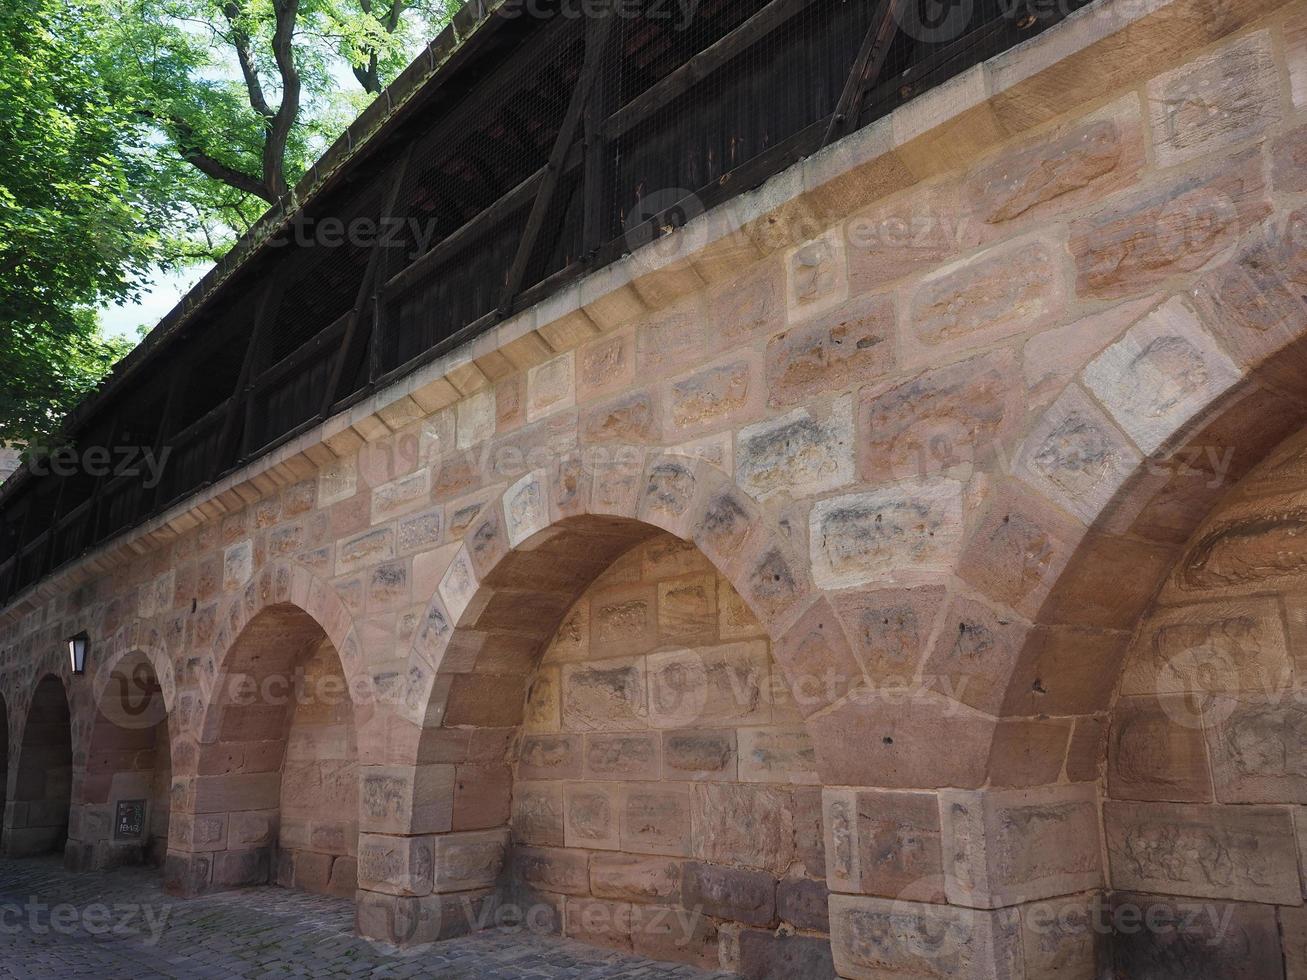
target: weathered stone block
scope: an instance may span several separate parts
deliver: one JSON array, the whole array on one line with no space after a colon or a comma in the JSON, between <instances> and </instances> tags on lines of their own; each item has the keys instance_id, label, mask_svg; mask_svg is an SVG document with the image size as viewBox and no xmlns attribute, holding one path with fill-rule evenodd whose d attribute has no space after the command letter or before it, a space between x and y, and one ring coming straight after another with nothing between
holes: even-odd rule
<instances>
[{"instance_id":1,"label":"weathered stone block","mask_svg":"<svg viewBox=\"0 0 1307 980\"><path fill-rule=\"evenodd\" d=\"M924 278L912 293L909 311L911 335L916 345L935 351L968 347L1018 333L1031 332L1050 325L1062 313L1068 298L1060 259L1061 249L1047 241L1029 240L991 250L936 271Z\"/></svg>"},{"instance_id":2,"label":"weathered stone block","mask_svg":"<svg viewBox=\"0 0 1307 980\"><path fill-rule=\"evenodd\" d=\"M730 729L713 731L705 730L680 730L662 733L663 777L669 779L716 780L735 780L737 773L736 730Z\"/></svg>"},{"instance_id":3,"label":"weathered stone block","mask_svg":"<svg viewBox=\"0 0 1307 980\"><path fill-rule=\"evenodd\" d=\"M527 421L531 422L553 412L572 407L575 403L576 391L574 372L574 355L570 351L529 369L527 376L527 392L526 415Z\"/></svg>"},{"instance_id":4,"label":"weathered stone block","mask_svg":"<svg viewBox=\"0 0 1307 980\"><path fill-rule=\"evenodd\" d=\"M834 600L856 657L869 678L878 685L887 688L908 686L925 651L935 623L944 608L944 590L936 585L911 589L863 590L841 593Z\"/></svg>"},{"instance_id":5,"label":"weathered stone block","mask_svg":"<svg viewBox=\"0 0 1307 980\"><path fill-rule=\"evenodd\" d=\"M770 682L770 660L765 641L748 641L718 646L654 653L647 657L649 688L649 723L654 727L666 729L691 727L710 722L721 725L744 724L765 724L771 720Z\"/></svg>"},{"instance_id":6,"label":"weathered stone block","mask_svg":"<svg viewBox=\"0 0 1307 980\"><path fill-rule=\"evenodd\" d=\"M583 737L578 734L559 734L555 735L530 735L523 738L518 758L518 775L524 779L575 779L581 776L583 761Z\"/></svg>"},{"instance_id":7,"label":"weathered stone block","mask_svg":"<svg viewBox=\"0 0 1307 980\"><path fill-rule=\"evenodd\" d=\"M659 736L655 733L633 733L629 734L586 734L585 739L583 769L582 776L587 779L657 780L661 769Z\"/></svg>"},{"instance_id":8,"label":"weathered stone block","mask_svg":"<svg viewBox=\"0 0 1307 980\"><path fill-rule=\"evenodd\" d=\"M819 313L843 301L848 296L848 282L844 240L838 229L831 229L820 236L794 248L786 254L787 286L787 299L790 318L794 320Z\"/></svg>"},{"instance_id":9,"label":"weathered stone block","mask_svg":"<svg viewBox=\"0 0 1307 980\"><path fill-rule=\"evenodd\" d=\"M682 885L683 904L691 908L700 908L707 914L751 925L764 926L771 924L775 917L776 879L770 874L754 871L745 871L712 864L689 862L684 866Z\"/></svg>"},{"instance_id":10,"label":"weathered stone block","mask_svg":"<svg viewBox=\"0 0 1307 980\"><path fill-rule=\"evenodd\" d=\"M927 691L907 686L880 697L849 699L807 721L819 758L819 773L825 785L874 786L896 788L977 787L987 779L989 747L995 731L995 722L963 706Z\"/></svg>"},{"instance_id":11,"label":"weathered stone block","mask_svg":"<svg viewBox=\"0 0 1307 980\"><path fill-rule=\"evenodd\" d=\"M606 402L588 408L583 411L580 426L581 434L586 443L595 445L612 443L629 444L658 439L659 427L657 405L653 395L645 390L620 395Z\"/></svg>"},{"instance_id":12,"label":"weathered stone block","mask_svg":"<svg viewBox=\"0 0 1307 980\"><path fill-rule=\"evenodd\" d=\"M565 843L570 847L613 850L619 847L619 823L622 799L620 786L600 783L569 783L564 786L565 808Z\"/></svg>"},{"instance_id":13,"label":"weathered stone block","mask_svg":"<svg viewBox=\"0 0 1307 980\"><path fill-rule=\"evenodd\" d=\"M985 911L886 899L832 894L830 898L831 943L837 975L855 980L884 980L893 976L1014 980L1023 976L1020 925L1016 909Z\"/></svg>"},{"instance_id":14,"label":"weathered stone block","mask_svg":"<svg viewBox=\"0 0 1307 980\"><path fill-rule=\"evenodd\" d=\"M452 822L454 767L447 765L420 765L415 766L362 766L359 770L360 830L385 834L407 834L440 833L449 830Z\"/></svg>"},{"instance_id":15,"label":"weathered stone block","mask_svg":"<svg viewBox=\"0 0 1307 980\"><path fill-rule=\"evenodd\" d=\"M1079 295L1106 298L1134 295L1153 289L1172 275L1195 272L1232 247L1239 236L1268 213L1260 153L1247 153L1230 160L1221 160L1159 186L1146 189L1114 201L1094 214L1071 223L1070 248L1076 262Z\"/></svg>"},{"instance_id":16,"label":"weathered stone block","mask_svg":"<svg viewBox=\"0 0 1307 980\"><path fill-rule=\"evenodd\" d=\"M505 828L487 831L438 835L432 840L433 854L433 887L436 892L464 891L494 887L502 870L509 847L508 832Z\"/></svg>"},{"instance_id":17,"label":"weathered stone block","mask_svg":"<svg viewBox=\"0 0 1307 980\"><path fill-rule=\"evenodd\" d=\"M1283 698L1273 691L1262 694L1218 696L1208 701L1204 719L1217 801L1225 803L1307 803L1307 706L1291 698Z\"/></svg>"},{"instance_id":18,"label":"weathered stone block","mask_svg":"<svg viewBox=\"0 0 1307 980\"><path fill-rule=\"evenodd\" d=\"M964 215L959 187L954 183L916 188L885 203L878 203L848 220L843 227L847 241L850 290L854 295L881 288L894 281L944 262L963 250L978 244L978 234Z\"/></svg>"},{"instance_id":19,"label":"weathered stone block","mask_svg":"<svg viewBox=\"0 0 1307 980\"><path fill-rule=\"evenodd\" d=\"M591 626L590 633L590 652L597 657L606 654L629 656L650 649L656 642L656 591L651 585L634 585L626 587L617 587L592 594L590 601Z\"/></svg>"},{"instance_id":20,"label":"weathered stone block","mask_svg":"<svg viewBox=\"0 0 1307 980\"><path fill-rule=\"evenodd\" d=\"M996 908L1094 888L1102 885L1096 788L1091 784L1074 784L1030 790L985 791L973 792L945 791L939 795L945 860L945 889L950 902L973 907Z\"/></svg>"},{"instance_id":21,"label":"weathered stone block","mask_svg":"<svg viewBox=\"0 0 1307 980\"><path fill-rule=\"evenodd\" d=\"M1289 808L1262 806L1229 807L1158 803L1133 803L1109 801L1104 804L1104 819L1113 885L1119 888L1185 896L1294 905L1302 905L1302 893L1297 872L1297 847Z\"/></svg>"},{"instance_id":22,"label":"weathered stone block","mask_svg":"<svg viewBox=\"0 0 1307 980\"><path fill-rule=\"evenodd\" d=\"M457 767L452 822L452 829L456 831L478 830L501 827L509 819L513 782L512 769L498 762L484 765L461 765Z\"/></svg>"},{"instance_id":23,"label":"weathered stone block","mask_svg":"<svg viewBox=\"0 0 1307 980\"><path fill-rule=\"evenodd\" d=\"M1285 976L1274 912L1272 906L1229 902L1196 902L1166 897L1117 892L1111 896L1111 920L1127 923L1127 928L1116 929L1112 938L1112 968L1118 975L1147 977L1159 980L1216 980L1279 980ZM1297 913L1297 909L1283 909L1279 911Z\"/></svg>"},{"instance_id":24,"label":"weathered stone block","mask_svg":"<svg viewBox=\"0 0 1307 980\"><path fill-rule=\"evenodd\" d=\"M708 861L730 863L782 873L788 868L795 855L796 813L793 796L788 788L747 784L710 782L694 785L691 797L694 856Z\"/></svg>"},{"instance_id":25,"label":"weathered stone block","mask_svg":"<svg viewBox=\"0 0 1307 980\"><path fill-rule=\"evenodd\" d=\"M1158 166L1167 167L1250 140L1281 120L1279 80L1269 31L1262 31L1243 37L1151 80L1146 89Z\"/></svg>"},{"instance_id":26,"label":"weathered stone block","mask_svg":"<svg viewBox=\"0 0 1307 980\"><path fill-rule=\"evenodd\" d=\"M358 876L362 888L398 895L428 895L432 889L434 841L432 837L401 837L363 833L358 836Z\"/></svg>"},{"instance_id":27,"label":"weathered stone block","mask_svg":"<svg viewBox=\"0 0 1307 980\"><path fill-rule=\"evenodd\" d=\"M1191 699L1191 713L1200 710L1207 696L1242 691L1269 693L1287 690L1292 669L1284 625L1278 604L1274 599L1252 598L1159 608L1142 624L1122 681L1123 695L1164 694L1194 694L1204 696ZM1238 546L1243 549L1258 547L1257 536L1238 535ZM1272 554L1279 553L1274 540L1260 542ZM1251 566L1245 561L1239 565L1241 572Z\"/></svg>"},{"instance_id":28,"label":"weathered stone block","mask_svg":"<svg viewBox=\"0 0 1307 980\"><path fill-rule=\"evenodd\" d=\"M716 921L708 916L675 909L669 914L666 908L634 905L632 909L632 940L635 953L658 960L688 963L703 969L719 969L719 934Z\"/></svg>"},{"instance_id":29,"label":"weathered stone block","mask_svg":"<svg viewBox=\"0 0 1307 980\"><path fill-rule=\"evenodd\" d=\"M1103 975L1111 956L1111 924L1106 915L1104 896L1098 892L1031 903L1020 908L1026 977L1055 977L1061 980L1095 980Z\"/></svg>"},{"instance_id":30,"label":"weathered stone block","mask_svg":"<svg viewBox=\"0 0 1307 980\"><path fill-rule=\"evenodd\" d=\"M666 641L691 644L697 641L711 641L717 638L717 579L713 574L705 574L658 582L658 629L660 638Z\"/></svg>"},{"instance_id":31,"label":"weathered stone block","mask_svg":"<svg viewBox=\"0 0 1307 980\"><path fill-rule=\"evenodd\" d=\"M1203 330L1194 312L1181 300L1173 299L1131 328L1122 339L1107 349L1086 367L1083 373L1085 383L1140 449L1149 455L1158 449L1197 414L1237 382L1242 372Z\"/></svg>"},{"instance_id":32,"label":"weathered stone block","mask_svg":"<svg viewBox=\"0 0 1307 980\"><path fill-rule=\"evenodd\" d=\"M854 473L852 399L847 397L837 400L826 417L815 417L808 409L800 408L785 415L743 428L738 435L735 455L737 478L742 488L760 500L783 494L795 498L820 494L852 483Z\"/></svg>"},{"instance_id":33,"label":"weathered stone block","mask_svg":"<svg viewBox=\"0 0 1307 980\"><path fill-rule=\"evenodd\" d=\"M1110 794L1116 799L1208 802L1212 800L1212 778L1203 734L1201 713L1196 703L1184 695L1162 695L1154 698L1135 696L1119 698L1113 713L1109 739L1108 774Z\"/></svg>"},{"instance_id":34,"label":"weathered stone block","mask_svg":"<svg viewBox=\"0 0 1307 980\"><path fill-rule=\"evenodd\" d=\"M886 373L893 366L895 311L892 299L884 296L857 299L819 318L811 324L796 327L769 340L766 353L766 386L769 404L773 406L795 405L832 392L839 392Z\"/></svg>"},{"instance_id":35,"label":"weathered stone block","mask_svg":"<svg viewBox=\"0 0 1307 980\"><path fill-rule=\"evenodd\" d=\"M643 857L638 855L597 853L590 857L590 891L597 897L640 903L677 903L681 898L681 862L669 858Z\"/></svg>"},{"instance_id":36,"label":"weathered stone block","mask_svg":"<svg viewBox=\"0 0 1307 980\"><path fill-rule=\"evenodd\" d=\"M748 929L741 932L739 941L740 949L739 975L746 980L789 980L794 977L809 980L831 980L835 975L829 939L814 937L778 934L768 931Z\"/></svg>"},{"instance_id":37,"label":"weathered stone block","mask_svg":"<svg viewBox=\"0 0 1307 980\"><path fill-rule=\"evenodd\" d=\"M939 574L949 567L962 537L962 493L960 484L952 480L937 480L921 483L904 483L885 489L822 500L812 507L809 529L813 577L818 586L833 589Z\"/></svg>"},{"instance_id":38,"label":"weathered stone block","mask_svg":"<svg viewBox=\"0 0 1307 980\"><path fill-rule=\"evenodd\" d=\"M986 225L1001 226L1018 220L1035 221L1095 200L1133 180L1144 161L1143 143L1137 99L1127 98L1093 117L1075 120L1034 141L1006 149L970 170L963 189L971 214Z\"/></svg>"},{"instance_id":39,"label":"weathered stone block","mask_svg":"<svg viewBox=\"0 0 1307 980\"><path fill-rule=\"evenodd\" d=\"M515 878L529 886L550 892L572 895L588 895L588 855L583 851L517 846L512 851L512 865Z\"/></svg>"},{"instance_id":40,"label":"weathered stone block","mask_svg":"<svg viewBox=\"0 0 1307 980\"><path fill-rule=\"evenodd\" d=\"M661 783L654 785L628 784L625 789L620 824L620 842L622 850L639 854L657 854L687 857L691 852L690 791L689 784Z\"/></svg>"},{"instance_id":41,"label":"weathered stone block","mask_svg":"<svg viewBox=\"0 0 1307 980\"><path fill-rule=\"evenodd\" d=\"M1139 452L1080 388L1072 386L1066 390L1035 425L1028 435L1013 464L1013 472L1060 505L1086 522L1092 523L1140 462Z\"/></svg>"},{"instance_id":42,"label":"weathered stone block","mask_svg":"<svg viewBox=\"0 0 1307 980\"><path fill-rule=\"evenodd\" d=\"M744 728L738 730L739 780L747 782L815 784L819 781L816 771L816 752L807 729L800 725L790 727Z\"/></svg>"},{"instance_id":43,"label":"weathered stone block","mask_svg":"<svg viewBox=\"0 0 1307 980\"><path fill-rule=\"evenodd\" d=\"M636 730L646 726L649 709L646 694L646 669L643 659L615 659L584 664L567 664L562 669L562 714L565 728L575 732Z\"/></svg>"},{"instance_id":44,"label":"weathered stone block","mask_svg":"<svg viewBox=\"0 0 1307 980\"><path fill-rule=\"evenodd\" d=\"M858 409L859 474L867 483L876 484L914 479L921 480L948 473L965 464L983 464L1001 456L1021 416L1022 399L1013 356L1002 352L973 358L956 365L929 370L908 381L862 388Z\"/></svg>"},{"instance_id":45,"label":"weathered stone block","mask_svg":"<svg viewBox=\"0 0 1307 980\"><path fill-rule=\"evenodd\" d=\"M982 711L998 714L1007 694L1009 680L1027 635L1026 625L975 600L959 596L949 606L940 632L924 666L924 674L940 693Z\"/></svg>"},{"instance_id":46,"label":"weathered stone block","mask_svg":"<svg viewBox=\"0 0 1307 980\"><path fill-rule=\"evenodd\" d=\"M781 878L777 885L776 902L777 917L798 929L825 933L829 931L828 904L828 888L824 882L803 878Z\"/></svg>"},{"instance_id":47,"label":"weathered stone block","mask_svg":"<svg viewBox=\"0 0 1307 980\"><path fill-rule=\"evenodd\" d=\"M751 360L738 359L702 370L681 380L672 382L668 393L669 431L680 438L727 425L759 399L754 397L757 382Z\"/></svg>"},{"instance_id":48,"label":"weathered stone block","mask_svg":"<svg viewBox=\"0 0 1307 980\"><path fill-rule=\"evenodd\" d=\"M512 798L512 825L513 837L516 842L545 845L562 845L564 841L564 812L563 785L558 782L544 783L516 783Z\"/></svg>"},{"instance_id":49,"label":"weathered stone block","mask_svg":"<svg viewBox=\"0 0 1307 980\"><path fill-rule=\"evenodd\" d=\"M944 902L944 887L939 806L936 794L869 790L863 791L828 789L823 791L824 829L827 856L827 882L831 891L871 894L929 902Z\"/></svg>"}]
</instances>

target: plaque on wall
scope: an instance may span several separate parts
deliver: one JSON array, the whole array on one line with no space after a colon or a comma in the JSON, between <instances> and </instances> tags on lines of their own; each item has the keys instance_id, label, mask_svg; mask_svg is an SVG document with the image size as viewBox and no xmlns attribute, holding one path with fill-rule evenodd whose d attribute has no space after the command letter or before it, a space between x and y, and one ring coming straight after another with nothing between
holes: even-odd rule
<instances>
[{"instance_id":1,"label":"plaque on wall","mask_svg":"<svg viewBox=\"0 0 1307 980\"><path fill-rule=\"evenodd\" d=\"M114 838L120 840L139 840L143 838L145 827L146 800L117 800L114 827Z\"/></svg>"}]
</instances>

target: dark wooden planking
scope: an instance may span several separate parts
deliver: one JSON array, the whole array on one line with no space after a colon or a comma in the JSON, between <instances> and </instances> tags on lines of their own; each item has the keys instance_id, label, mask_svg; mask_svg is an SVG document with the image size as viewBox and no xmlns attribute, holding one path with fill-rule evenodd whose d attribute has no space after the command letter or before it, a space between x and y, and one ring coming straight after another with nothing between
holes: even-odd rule
<instances>
[{"instance_id":1,"label":"dark wooden planking","mask_svg":"<svg viewBox=\"0 0 1307 980\"><path fill-rule=\"evenodd\" d=\"M294 350L276 349L275 363L248 365L249 351L262 349L257 336L242 337L245 356L224 368L224 407L209 408L216 391L187 397L180 433L166 435L180 462L170 461L167 484L148 499L114 483L109 504L101 480L81 511L83 494L29 476L4 492L4 523L27 558L23 575L33 571L31 543L53 501L65 538L48 551L62 561L82 538L73 514L86 513L89 543L195 491L241 462L304 431L307 418L347 408L377 388L490 328L504 310L504 268L519 278L520 294L508 296L508 309L519 310L662 232L667 208L647 222L619 220L642 203L648 188L699 188L678 204L711 208L817 149L841 114L845 130L876 118L915 94L1028 36L988 7L966 36L944 47L901 39L865 43L886 20L868 3L845 0L704 0L689 31L640 21L623 27L622 44L582 112L583 139L570 141L554 175L542 157L560 147L558 115L540 125L537 111L502 106L529 75L538 89L531 104L563 107L555 93L584 72L577 35L559 18L507 28L486 49L531 59L536 66L511 75L472 59L456 85L445 84L441 98L416 98L384 126L389 137L323 185L308 207L317 214L339 192L380 180L417 140L436 152L425 171L442 183L416 213L440 220L436 247L404 270L378 260L373 277L383 288L363 289L373 257L311 259L330 284L329 296L348 293L338 307L320 302L304 341L305 317L295 322ZM123 414L137 428L146 386L123 387L119 378L95 405L112 420ZM365 296L351 344L369 346L378 366L371 384L355 366L365 361L339 352L341 314L357 309ZM203 337L238 336L242 320L232 308L183 325L193 344ZM289 252L248 256L241 288L263 276L284 279ZM553 73L538 67L546 36L569 45L566 66ZM486 120L465 144L446 150L441 136L461 117L469 127ZM41 506L23 502L27 489L44 484ZM174 330L159 337L172 351L183 336ZM520 243L528 230L537 239L524 258ZM551 203L539 194L548 177L555 184ZM885 77L868 85L879 60ZM379 344L377 326L394 335ZM244 445L236 452L233 431Z\"/></svg>"},{"instance_id":2,"label":"dark wooden planking","mask_svg":"<svg viewBox=\"0 0 1307 980\"><path fill-rule=\"evenodd\" d=\"M608 119L604 128L605 135L609 140L619 137L691 89L709 75L769 35L791 18L804 10L817 0L773 0L750 18L614 113Z\"/></svg>"},{"instance_id":3,"label":"dark wooden planking","mask_svg":"<svg viewBox=\"0 0 1307 980\"><path fill-rule=\"evenodd\" d=\"M333 364L329 378L324 390L318 414L324 417L330 407L343 394L340 390L346 364L351 363L362 357L369 338L359 326L365 303L370 303L382 251L380 242L373 242L367 267L345 327L338 354ZM383 222L394 213L397 195L407 172L413 146L411 141L396 162L378 221Z\"/></svg>"},{"instance_id":4,"label":"dark wooden planking","mask_svg":"<svg viewBox=\"0 0 1307 980\"><path fill-rule=\"evenodd\" d=\"M216 453L213 460L208 480L212 481L222 472L227 460L236 455L236 445L241 433L237 423L248 401L248 388L263 335L269 320L273 297L279 294L283 284L274 278L264 286L256 309L254 325L232 396L228 401L228 410L225 415Z\"/></svg>"},{"instance_id":5,"label":"dark wooden planking","mask_svg":"<svg viewBox=\"0 0 1307 980\"><path fill-rule=\"evenodd\" d=\"M587 22L585 61L558 133L524 230L522 240L507 274L498 307L501 314L510 309L514 298L519 292L538 237L550 207L568 155L572 150L577 128L593 85L603 61L602 53L617 17L606 6L600 15L591 15Z\"/></svg>"},{"instance_id":6,"label":"dark wooden planking","mask_svg":"<svg viewBox=\"0 0 1307 980\"><path fill-rule=\"evenodd\" d=\"M850 119L856 120L864 92L879 80L887 59L891 44L898 32L900 18L909 0L880 0L875 15L852 67L821 144L825 146L849 130L847 124Z\"/></svg>"}]
</instances>

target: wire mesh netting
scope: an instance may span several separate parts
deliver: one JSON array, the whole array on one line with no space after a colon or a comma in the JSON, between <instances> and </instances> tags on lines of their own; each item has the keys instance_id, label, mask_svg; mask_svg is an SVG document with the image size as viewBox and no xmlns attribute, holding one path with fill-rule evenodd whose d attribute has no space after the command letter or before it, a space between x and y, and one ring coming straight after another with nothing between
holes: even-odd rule
<instances>
[{"instance_id":1,"label":"wire mesh netting","mask_svg":"<svg viewBox=\"0 0 1307 980\"><path fill-rule=\"evenodd\" d=\"M705 209L757 184L822 143L890 112L903 102L1044 28L1088 0L713 0L625 0L606 9L588 0L545 0L483 29L495 39L418 99L403 124L301 213L278 247L266 251L201 306L172 346L151 356L184 358L185 383L170 393L165 372L148 372L79 435L163 445L172 455L161 487L83 480L59 493L43 477L7 503L0 519L0 586L8 593L122 528L200 487L423 359L435 356L558 285L598 267ZM52 524L60 524L49 548L35 546ZM877 70L859 71L870 51Z\"/></svg>"}]
</instances>

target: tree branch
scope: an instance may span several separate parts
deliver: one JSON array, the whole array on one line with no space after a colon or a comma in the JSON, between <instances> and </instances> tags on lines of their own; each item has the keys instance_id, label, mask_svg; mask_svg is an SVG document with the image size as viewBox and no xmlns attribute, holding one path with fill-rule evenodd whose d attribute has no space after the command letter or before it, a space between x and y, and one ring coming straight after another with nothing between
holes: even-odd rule
<instances>
[{"instance_id":1,"label":"tree branch","mask_svg":"<svg viewBox=\"0 0 1307 980\"><path fill-rule=\"evenodd\" d=\"M217 160L202 150L191 125L180 117L174 115L163 121L173 130L175 143L180 156L207 176L239 191L256 196L270 203L275 203L276 197L257 179Z\"/></svg>"},{"instance_id":2,"label":"tree branch","mask_svg":"<svg viewBox=\"0 0 1307 980\"><path fill-rule=\"evenodd\" d=\"M252 43L248 33L238 24L242 11L236 0L229 0L224 6L224 14L231 28L230 40L236 52L237 58L247 89L250 103L255 112L267 118L272 118L274 112L270 107L263 92L252 49Z\"/></svg>"},{"instance_id":3,"label":"tree branch","mask_svg":"<svg viewBox=\"0 0 1307 980\"><path fill-rule=\"evenodd\" d=\"M298 9L298 0L274 0L273 4L276 18L276 24L272 40L273 53L281 79L282 97L280 106L269 122L263 153L263 184L274 200L285 196L288 190L284 173L284 158L290 132L298 115L301 91L301 80L294 59L293 39Z\"/></svg>"},{"instance_id":4,"label":"tree branch","mask_svg":"<svg viewBox=\"0 0 1307 980\"><path fill-rule=\"evenodd\" d=\"M383 88L379 74L379 56L375 47L363 49L368 53L368 62L365 67L352 65L353 73L364 89L371 94L380 94ZM391 0L385 19L379 21L384 31L390 36L397 31L404 8L404 0ZM372 0L360 0L360 6L365 14L372 15Z\"/></svg>"}]
</instances>

